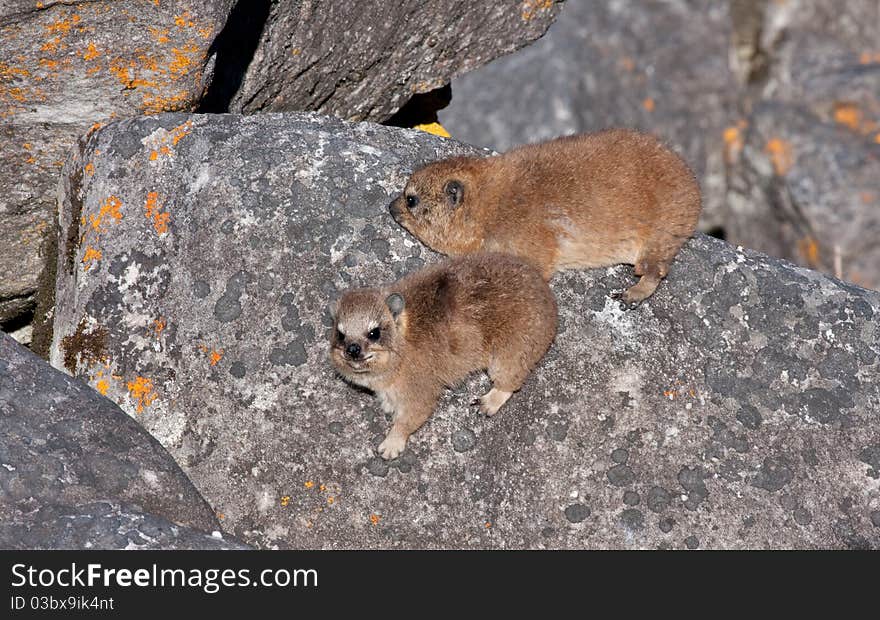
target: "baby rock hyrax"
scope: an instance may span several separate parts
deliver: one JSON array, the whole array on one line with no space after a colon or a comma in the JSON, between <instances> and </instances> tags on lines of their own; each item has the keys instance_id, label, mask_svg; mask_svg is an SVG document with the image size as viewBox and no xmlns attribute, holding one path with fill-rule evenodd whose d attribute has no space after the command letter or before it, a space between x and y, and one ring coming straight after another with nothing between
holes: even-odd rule
<instances>
[{"instance_id":1,"label":"baby rock hyrax","mask_svg":"<svg viewBox=\"0 0 880 620\"><path fill-rule=\"evenodd\" d=\"M653 293L683 243L692 235L702 210L699 186L687 163L653 136L630 130L616 129L597 133L564 137L537 144L522 146L493 157L454 157L429 164L413 172L402 194L390 204L390 212L398 223L432 249L452 256L481 251L511 252L536 265L547 280L557 271L572 268L591 268L623 263L632 264L641 280L620 295L626 305L635 305Z\"/></svg>"},{"instance_id":2,"label":"baby rock hyrax","mask_svg":"<svg viewBox=\"0 0 880 620\"><path fill-rule=\"evenodd\" d=\"M348 381L374 391L385 411L393 415L393 426L377 450L384 459L394 459L403 452L408 438L430 417L443 389L462 380L471 372L486 369L494 387L479 399L483 411L491 416L520 388L527 375L546 352L556 333L557 307L551 291L537 270L511 255L480 253L446 261L410 274L395 283L379 288L354 289L345 293L337 303L329 353L334 365Z\"/></svg>"}]
</instances>

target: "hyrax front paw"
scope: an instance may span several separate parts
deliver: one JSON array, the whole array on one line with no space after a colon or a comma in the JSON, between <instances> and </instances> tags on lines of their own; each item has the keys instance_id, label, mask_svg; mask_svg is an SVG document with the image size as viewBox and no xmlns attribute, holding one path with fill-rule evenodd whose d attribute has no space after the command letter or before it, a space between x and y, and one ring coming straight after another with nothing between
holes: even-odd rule
<instances>
[{"instance_id":1,"label":"hyrax front paw","mask_svg":"<svg viewBox=\"0 0 880 620\"><path fill-rule=\"evenodd\" d=\"M391 460L397 458L404 451L407 439L398 433L392 431L378 447L377 450L378 454L385 460Z\"/></svg>"},{"instance_id":2,"label":"hyrax front paw","mask_svg":"<svg viewBox=\"0 0 880 620\"><path fill-rule=\"evenodd\" d=\"M492 388L489 392L479 398L480 409L488 416L490 417L496 414L501 407L505 404L512 394L513 393Z\"/></svg>"},{"instance_id":3,"label":"hyrax front paw","mask_svg":"<svg viewBox=\"0 0 880 620\"><path fill-rule=\"evenodd\" d=\"M637 308L644 299L634 299L629 293L629 289L619 291L614 291L609 294L609 297L620 302L620 308L623 310L628 310Z\"/></svg>"}]
</instances>

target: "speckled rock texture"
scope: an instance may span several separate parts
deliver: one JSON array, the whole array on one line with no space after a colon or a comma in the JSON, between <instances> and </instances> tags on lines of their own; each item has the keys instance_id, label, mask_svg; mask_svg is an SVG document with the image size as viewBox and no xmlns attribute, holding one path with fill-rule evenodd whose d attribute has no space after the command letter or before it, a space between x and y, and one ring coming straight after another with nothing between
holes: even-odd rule
<instances>
[{"instance_id":1,"label":"speckled rock texture","mask_svg":"<svg viewBox=\"0 0 880 620\"><path fill-rule=\"evenodd\" d=\"M80 1L76 2L5 0L0 7L0 148L0 326L34 309L39 275L47 260L55 260L50 238L60 166L77 138L95 124L114 118L164 111L194 109L213 73L213 59L209 47L222 27L234 0L161 0Z\"/></svg>"},{"instance_id":2,"label":"speckled rock texture","mask_svg":"<svg viewBox=\"0 0 880 620\"><path fill-rule=\"evenodd\" d=\"M0 548L110 548L171 546L213 549L224 541L199 542L206 532L220 530L216 516L179 467L155 439L114 404L80 382L55 369L4 334L0 333Z\"/></svg>"},{"instance_id":3,"label":"speckled rock texture","mask_svg":"<svg viewBox=\"0 0 880 620\"><path fill-rule=\"evenodd\" d=\"M559 302L560 327L556 342L538 368L495 418L487 419L468 403L489 387L481 374L448 393L399 459L386 463L372 453L390 424L370 395L342 383L327 360L328 304L347 286L387 281L438 258L392 222L386 207L417 164L474 149L420 132L342 121L310 114L249 116L164 116L117 123L96 132L64 168L64 229L52 360L116 401L164 443L222 519L224 530L255 546L314 548L880 548L880 530L871 520L880 507L880 367L878 339L880 295L701 235L687 244L656 294L636 310L624 311L608 295L633 281L630 267L564 273L551 282ZM157 144L169 145L169 154L151 158Z\"/></svg>"},{"instance_id":4,"label":"speckled rock texture","mask_svg":"<svg viewBox=\"0 0 880 620\"><path fill-rule=\"evenodd\" d=\"M724 198L723 129L736 117L735 78L728 65L727 54L730 27L726 3L697 0L674 0L661 2L568 0L545 37L522 51L478 69L454 81L452 105L439 113L441 122L456 139L502 151L521 143L534 142L565 134L600 130L612 126L638 127L660 136L685 157L701 180L705 204L701 225L703 230L719 225Z\"/></svg>"},{"instance_id":5,"label":"speckled rock texture","mask_svg":"<svg viewBox=\"0 0 880 620\"><path fill-rule=\"evenodd\" d=\"M247 546L225 536L217 529L210 533L177 525L153 514L146 513L138 506L109 501L96 501L77 505L46 505L29 514L26 521L13 519L0 522L0 540L5 550L64 550L83 549L134 550L206 550L251 549Z\"/></svg>"},{"instance_id":6,"label":"speckled rock texture","mask_svg":"<svg viewBox=\"0 0 880 620\"><path fill-rule=\"evenodd\" d=\"M312 110L353 120L385 121L414 94L427 92L448 84L452 78L524 46L543 35L559 11L562 0L503 0L491 2L464 2L453 0L379 2L372 0L341 2L271 2L256 52L228 109L234 112Z\"/></svg>"}]
</instances>

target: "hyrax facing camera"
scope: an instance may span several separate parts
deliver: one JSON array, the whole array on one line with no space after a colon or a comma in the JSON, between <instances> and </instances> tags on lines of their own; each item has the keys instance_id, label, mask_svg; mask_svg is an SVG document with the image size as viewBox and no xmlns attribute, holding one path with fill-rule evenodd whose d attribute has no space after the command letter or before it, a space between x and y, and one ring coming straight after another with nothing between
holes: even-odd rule
<instances>
[{"instance_id":1,"label":"hyrax facing camera","mask_svg":"<svg viewBox=\"0 0 880 620\"><path fill-rule=\"evenodd\" d=\"M482 251L496 251L514 254L534 264L548 281L555 271L572 268L592 268L624 263L634 265L639 281L620 296L627 305L634 305L651 295L668 271L670 263L696 226L701 209L700 188L691 170L681 158L650 135L621 129L560 138L543 143L523 146L493 157L456 157L432 163L414 172L401 195L390 204L390 212L396 221L432 249L453 256Z\"/></svg>"},{"instance_id":2,"label":"hyrax facing camera","mask_svg":"<svg viewBox=\"0 0 880 620\"><path fill-rule=\"evenodd\" d=\"M413 273L386 287L357 289L346 292L337 303L333 332L330 339L330 358L346 380L374 391L384 410L393 415L393 426L377 450L384 459L394 459L403 452L407 440L432 414L443 388L456 384L472 372L486 369L494 387L480 399L482 410L492 416L522 384L530 371L546 352L556 333L557 309L553 295L539 272L516 257L501 254L481 253L449 260Z\"/></svg>"}]
</instances>

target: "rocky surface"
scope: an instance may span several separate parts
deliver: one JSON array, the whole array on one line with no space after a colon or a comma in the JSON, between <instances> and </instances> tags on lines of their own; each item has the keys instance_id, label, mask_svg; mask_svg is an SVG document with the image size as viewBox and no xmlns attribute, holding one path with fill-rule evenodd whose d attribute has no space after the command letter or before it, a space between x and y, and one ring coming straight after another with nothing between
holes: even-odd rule
<instances>
[{"instance_id":1,"label":"rocky surface","mask_svg":"<svg viewBox=\"0 0 880 620\"><path fill-rule=\"evenodd\" d=\"M657 294L637 309L625 312L607 296L633 280L629 267L565 273L551 283L560 304L560 328L555 344L520 392L490 421L467 404L489 385L481 375L444 395L435 414L398 460L386 463L373 454L389 424L372 398L335 377L326 355L329 302L349 285L386 281L437 258L393 223L385 208L412 168L430 159L474 149L425 134L316 116L267 114L254 117L169 115L117 123L92 134L63 170L63 231L52 361L105 392L165 444L234 536L261 547L658 548L880 548L880 397L879 294L700 235L686 245ZM153 159L159 145L170 151Z\"/></svg>"},{"instance_id":2,"label":"rocky surface","mask_svg":"<svg viewBox=\"0 0 880 620\"><path fill-rule=\"evenodd\" d=\"M0 548L95 548L158 547L217 548L225 544L235 546L204 533L219 530L218 519L168 453L135 421L94 390L56 370L0 332Z\"/></svg>"},{"instance_id":3,"label":"rocky surface","mask_svg":"<svg viewBox=\"0 0 880 620\"><path fill-rule=\"evenodd\" d=\"M263 15L264 22L255 53L230 103L230 112L312 110L354 120L385 121L415 94L431 91L447 84L452 78L521 47L542 36L558 12L562 0L504 0L500 2L461 2L457 0L441 0L428 3L413 0L389 3L361 0L354 2L252 2L249 10ZM252 35L254 24L233 36L233 45L239 49Z\"/></svg>"},{"instance_id":4,"label":"rocky surface","mask_svg":"<svg viewBox=\"0 0 880 620\"><path fill-rule=\"evenodd\" d=\"M756 55L772 60L753 82L750 95L758 101L735 133L731 151L726 226L730 239L838 276L867 288L880 289L880 249L874 241L880 233L880 53L876 50L880 4L866 0L849 3L796 1L784 3L769 2L764 8L762 33L755 41Z\"/></svg>"},{"instance_id":5,"label":"rocky surface","mask_svg":"<svg viewBox=\"0 0 880 620\"><path fill-rule=\"evenodd\" d=\"M880 177L880 52L876 46L880 4L873 0L842 3L829 0L731 0L710 5L697 0L646 3L630 1L610 3L570 0L544 39L522 52L479 69L455 81L452 104L439 118L455 138L501 150L558 135L619 125L642 127L663 137L680 150L699 175L706 200L700 229L725 236L727 240L836 275L868 288L880 288L880 257L872 242L880 223L877 182Z\"/></svg>"},{"instance_id":6,"label":"rocky surface","mask_svg":"<svg viewBox=\"0 0 880 620\"><path fill-rule=\"evenodd\" d=\"M727 63L727 42L731 31L726 3L706 3L701 0L674 0L666 2L592 2L588 0L569 0L544 38L514 55L493 62L454 81L452 104L439 114L441 122L456 139L502 151L518 144L543 140L560 135L621 126L637 127L658 134L682 154L699 175L705 196L703 231L721 224L724 188L723 131L736 117L735 78Z\"/></svg>"},{"instance_id":7,"label":"rocky surface","mask_svg":"<svg viewBox=\"0 0 880 620\"><path fill-rule=\"evenodd\" d=\"M193 110L213 74L213 56L209 48L229 13L233 0L147 2L140 0L73 2L38 2L17 0L0 6L0 142L0 278L0 327L34 310L39 276L47 260L55 261L50 236L54 226L55 194L61 165L76 138L109 119L172 110Z\"/></svg>"},{"instance_id":8,"label":"rocky surface","mask_svg":"<svg viewBox=\"0 0 880 620\"><path fill-rule=\"evenodd\" d=\"M210 533L177 525L153 514L145 513L142 508L110 501L96 501L78 505L46 505L23 518L19 515L0 523L0 547L9 550L50 550L101 549L124 550L203 550L250 549L248 546L226 537L218 529Z\"/></svg>"}]
</instances>

